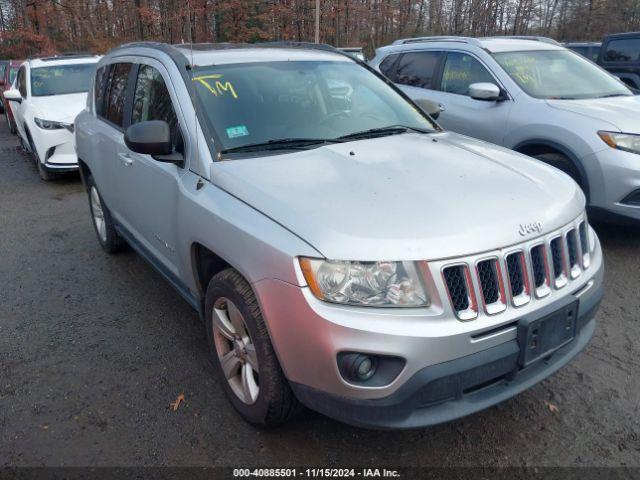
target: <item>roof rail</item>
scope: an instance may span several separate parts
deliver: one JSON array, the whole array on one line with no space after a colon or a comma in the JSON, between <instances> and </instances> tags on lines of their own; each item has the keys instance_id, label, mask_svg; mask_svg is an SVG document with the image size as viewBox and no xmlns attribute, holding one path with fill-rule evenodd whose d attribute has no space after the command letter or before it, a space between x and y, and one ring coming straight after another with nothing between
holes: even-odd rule
<instances>
[{"instance_id":1,"label":"roof rail","mask_svg":"<svg viewBox=\"0 0 640 480\"><path fill-rule=\"evenodd\" d=\"M416 43L429 42L454 42L472 44L476 46L481 46L480 41L476 38L471 37L455 36L426 36L422 37L418 37L399 39L393 42L392 45L399 45Z\"/></svg>"},{"instance_id":2,"label":"roof rail","mask_svg":"<svg viewBox=\"0 0 640 480\"><path fill-rule=\"evenodd\" d=\"M544 43L552 44L553 45L562 46L562 44L554 39L549 37L539 36L514 35L513 35L509 35L505 36L496 36L484 37L484 39L510 39L525 40L538 41Z\"/></svg>"},{"instance_id":3,"label":"roof rail","mask_svg":"<svg viewBox=\"0 0 640 480\"><path fill-rule=\"evenodd\" d=\"M66 53L57 54L52 56L44 57L38 59L45 62L50 61L66 59L86 58L95 57L96 55L91 53L83 52L64 52Z\"/></svg>"}]
</instances>

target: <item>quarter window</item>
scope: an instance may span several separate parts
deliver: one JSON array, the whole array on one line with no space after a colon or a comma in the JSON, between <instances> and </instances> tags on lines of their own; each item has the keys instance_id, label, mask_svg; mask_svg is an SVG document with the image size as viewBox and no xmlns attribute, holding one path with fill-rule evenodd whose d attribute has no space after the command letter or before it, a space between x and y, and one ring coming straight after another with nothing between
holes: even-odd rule
<instances>
[{"instance_id":1,"label":"quarter window","mask_svg":"<svg viewBox=\"0 0 640 480\"><path fill-rule=\"evenodd\" d=\"M437 68L441 53L433 51L423 51L421 52L412 52L404 54L399 61L396 76L392 81L406 85L432 89L434 76Z\"/></svg>"},{"instance_id":2,"label":"quarter window","mask_svg":"<svg viewBox=\"0 0 640 480\"><path fill-rule=\"evenodd\" d=\"M104 100L106 104L104 110L104 118L113 124L122 128L124 125L124 113L127 85L132 64L128 63L119 63L112 66L110 80L107 90L107 94Z\"/></svg>"},{"instance_id":3,"label":"quarter window","mask_svg":"<svg viewBox=\"0 0 640 480\"><path fill-rule=\"evenodd\" d=\"M22 97L25 98L27 97L26 80L26 70L23 66L18 72L17 87Z\"/></svg>"},{"instance_id":4,"label":"quarter window","mask_svg":"<svg viewBox=\"0 0 640 480\"><path fill-rule=\"evenodd\" d=\"M167 122L171 131L172 145L174 150L182 152L182 142L176 114L172 104L170 95L162 76L158 70L148 65L141 65L138 74L135 91L131 122L132 124L144 121L155 120L161 120Z\"/></svg>"},{"instance_id":5,"label":"quarter window","mask_svg":"<svg viewBox=\"0 0 640 480\"><path fill-rule=\"evenodd\" d=\"M468 95L470 85L474 83L484 82L495 83L494 78L478 60L470 55L458 52L448 52L442 76L441 87L442 91L449 93L464 95Z\"/></svg>"},{"instance_id":6,"label":"quarter window","mask_svg":"<svg viewBox=\"0 0 640 480\"><path fill-rule=\"evenodd\" d=\"M640 38L635 39L627 39L613 40L608 43L605 54L605 61L610 62L615 62L628 63L637 61L640 57Z\"/></svg>"},{"instance_id":7,"label":"quarter window","mask_svg":"<svg viewBox=\"0 0 640 480\"><path fill-rule=\"evenodd\" d=\"M94 100L95 110L96 114L100 116L104 116L105 105L104 104L105 94L105 90L110 71L110 65L106 65L97 70L96 74L96 78L94 88Z\"/></svg>"}]
</instances>

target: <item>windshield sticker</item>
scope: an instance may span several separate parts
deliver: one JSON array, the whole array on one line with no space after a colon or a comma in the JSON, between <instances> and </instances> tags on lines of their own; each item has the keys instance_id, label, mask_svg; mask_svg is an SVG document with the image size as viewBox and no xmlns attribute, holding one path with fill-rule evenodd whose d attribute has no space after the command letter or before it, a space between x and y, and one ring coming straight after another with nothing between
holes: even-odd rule
<instances>
[{"instance_id":1,"label":"windshield sticker","mask_svg":"<svg viewBox=\"0 0 640 480\"><path fill-rule=\"evenodd\" d=\"M212 94L217 97L228 93L235 99L239 98L232 84L230 81L219 80L224 76L220 74L213 74L209 75L205 75L192 78L194 82L198 82L206 88Z\"/></svg>"},{"instance_id":2,"label":"windshield sticker","mask_svg":"<svg viewBox=\"0 0 640 480\"><path fill-rule=\"evenodd\" d=\"M247 127L243 125L239 125L241 126L236 126L227 128L226 131L228 138L235 138L249 135L249 133Z\"/></svg>"}]
</instances>

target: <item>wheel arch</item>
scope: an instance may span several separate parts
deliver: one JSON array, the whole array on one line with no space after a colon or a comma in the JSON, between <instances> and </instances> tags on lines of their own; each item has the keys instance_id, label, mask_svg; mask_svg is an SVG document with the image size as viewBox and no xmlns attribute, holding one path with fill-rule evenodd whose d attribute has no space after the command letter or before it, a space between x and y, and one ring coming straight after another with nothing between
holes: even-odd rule
<instances>
[{"instance_id":1,"label":"wheel arch","mask_svg":"<svg viewBox=\"0 0 640 480\"><path fill-rule=\"evenodd\" d=\"M571 149L559 143L545 139L531 139L521 142L512 148L514 150L525 155L534 156L549 153L557 153L566 157L577 171L580 177L580 187L582 188L586 198L589 199L589 181L585 170L577 155L573 153Z\"/></svg>"},{"instance_id":2,"label":"wheel arch","mask_svg":"<svg viewBox=\"0 0 640 480\"><path fill-rule=\"evenodd\" d=\"M89 166L79 157L78 158L79 171L82 183L86 191L87 189L88 191L88 185L87 180L91 173Z\"/></svg>"},{"instance_id":3,"label":"wheel arch","mask_svg":"<svg viewBox=\"0 0 640 480\"><path fill-rule=\"evenodd\" d=\"M199 293L203 301L206 293L207 287L212 277L218 273L228 268L233 268L248 281L243 273L209 248L198 242L194 242L191 246L191 259L194 279Z\"/></svg>"}]
</instances>

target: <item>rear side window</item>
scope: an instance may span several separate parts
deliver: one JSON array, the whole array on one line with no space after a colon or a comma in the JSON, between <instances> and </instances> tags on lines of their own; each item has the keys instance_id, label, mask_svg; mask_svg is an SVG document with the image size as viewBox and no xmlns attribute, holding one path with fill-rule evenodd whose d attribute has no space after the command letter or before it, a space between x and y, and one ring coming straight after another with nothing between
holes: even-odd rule
<instances>
[{"instance_id":1,"label":"rear side window","mask_svg":"<svg viewBox=\"0 0 640 480\"><path fill-rule=\"evenodd\" d=\"M94 100L95 110L96 114L100 116L104 116L104 106L105 91L110 71L111 65L107 65L98 69L96 73L96 78L94 88Z\"/></svg>"},{"instance_id":2,"label":"rear side window","mask_svg":"<svg viewBox=\"0 0 640 480\"><path fill-rule=\"evenodd\" d=\"M124 112L127 88L129 76L132 66L130 63L120 63L112 65L111 73L107 88L107 93L104 100L104 118L116 126L122 128L124 125Z\"/></svg>"},{"instance_id":3,"label":"rear side window","mask_svg":"<svg viewBox=\"0 0 640 480\"><path fill-rule=\"evenodd\" d=\"M176 113L173 107L170 95L162 76L158 70L148 65L141 65L138 73L134 97L131 124L152 120L162 120L168 123L170 128L173 146L174 150L182 152L182 145Z\"/></svg>"},{"instance_id":4,"label":"rear side window","mask_svg":"<svg viewBox=\"0 0 640 480\"><path fill-rule=\"evenodd\" d=\"M420 52L414 52L403 54L398 63L396 77L393 81L401 84L418 87L434 89L433 81L441 55L441 52L425 51Z\"/></svg>"},{"instance_id":5,"label":"rear side window","mask_svg":"<svg viewBox=\"0 0 640 480\"><path fill-rule=\"evenodd\" d=\"M627 63L634 62L640 59L640 38L635 38L633 39L626 39L612 40L607 44L604 59L607 62L618 62Z\"/></svg>"},{"instance_id":6,"label":"rear side window","mask_svg":"<svg viewBox=\"0 0 640 480\"><path fill-rule=\"evenodd\" d=\"M469 86L474 83L486 82L495 84L495 80L483 65L475 58L467 54L456 52L449 52L447 55L442 77L441 86L442 91L456 94L465 95L469 95Z\"/></svg>"}]
</instances>

